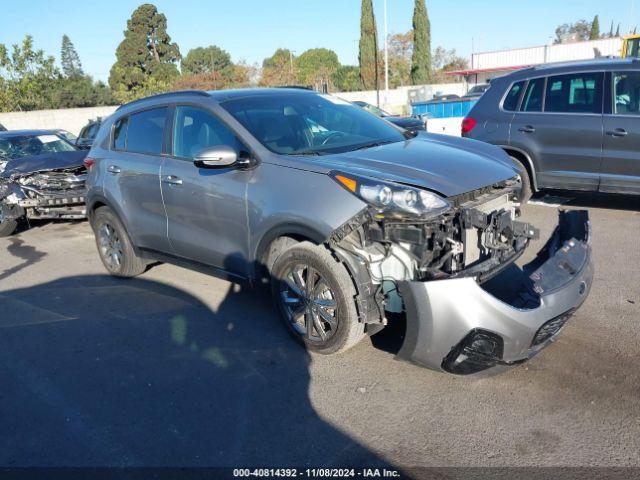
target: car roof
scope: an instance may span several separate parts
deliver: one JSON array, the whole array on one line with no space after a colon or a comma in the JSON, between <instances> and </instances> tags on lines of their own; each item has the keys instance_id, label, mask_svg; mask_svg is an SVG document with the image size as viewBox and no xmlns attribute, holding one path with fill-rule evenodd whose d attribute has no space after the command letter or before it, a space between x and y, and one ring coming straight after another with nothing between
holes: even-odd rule
<instances>
[{"instance_id":1,"label":"car roof","mask_svg":"<svg viewBox=\"0 0 640 480\"><path fill-rule=\"evenodd\" d=\"M526 68L506 75L500 78L507 78L511 80L528 78L535 76L577 71L586 71L596 69L609 70L617 68L634 67L640 69L640 60L633 58L602 57L597 59L542 64Z\"/></svg>"},{"instance_id":2,"label":"car roof","mask_svg":"<svg viewBox=\"0 0 640 480\"><path fill-rule=\"evenodd\" d=\"M0 138L5 137L20 136L18 135L27 136L33 136L51 134L56 134L61 130L57 129L23 129L21 130L14 130L0 131Z\"/></svg>"},{"instance_id":3,"label":"car roof","mask_svg":"<svg viewBox=\"0 0 640 480\"><path fill-rule=\"evenodd\" d=\"M191 98L198 97L211 99L219 103L240 98L247 98L263 96L296 95L304 95L317 94L319 93L305 87L276 87L274 88L253 88L205 91L201 90L186 90L157 94L130 102L120 106L117 110L129 110L131 107L160 102L172 101L181 98L189 97Z\"/></svg>"}]
</instances>

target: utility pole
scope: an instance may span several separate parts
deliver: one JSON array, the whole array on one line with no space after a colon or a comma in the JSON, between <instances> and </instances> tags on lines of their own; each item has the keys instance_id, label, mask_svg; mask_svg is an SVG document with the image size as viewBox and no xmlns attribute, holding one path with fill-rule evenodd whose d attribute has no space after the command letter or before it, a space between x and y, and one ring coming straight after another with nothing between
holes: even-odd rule
<instances>
[{"instance_id":1,"label":"utility pole","mask_svg":"<svg viewBox=\"0 0 640 480\"><path fill-rule=\"evenodd\" d=\"M389 88L389 82L388 51L388 41L387 8L387 0L384 0L384 52L385 74L385 90L384 107L386 108L388 102Z\"/></svg>"},{"instance_id":2,"label":"utility pole","mask_svg":"<svg viewBox=\"0 0 640 480\"><path fill-rule=\"evenodd\" d=\"M290 62L290 74L289 81L291 85L293 82L293 54L292 50L289 50Z\"/></svg>"}]
</instances>

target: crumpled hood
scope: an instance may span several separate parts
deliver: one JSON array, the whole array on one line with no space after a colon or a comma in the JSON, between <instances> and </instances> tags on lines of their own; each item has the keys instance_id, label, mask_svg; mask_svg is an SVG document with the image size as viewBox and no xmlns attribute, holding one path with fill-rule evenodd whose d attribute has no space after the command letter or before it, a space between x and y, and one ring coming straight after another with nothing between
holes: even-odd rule
<instances>
[{"instance_id":1,"label":"crumpled hood","mask_svg":"<svg viewBox=\"0 0 640 480\"><path fill-rule=\"evenodd\" d=\"M417 186L437 192L448 197L465 193L515 177L518 171L514 164L502 149L485 143L450 136L420 133L416 138L403 142L398 142L367 149L313 158L314 162L322 162L327 168L369 177Z\"/></svg>"},{"instance_id":2,"label":"crumpled hood","mask_svg":"<svg viewBox=\"0 0 640 480\"><path fill-rule=\"evenodd\" d=\"M17 175L21 175L39 172L74 168L83 166L83 162L89 151L73 151L71 152L61 152L32 156L17 158L8 161L0 177L7 178Z\"/></svg>"}]
</instances>

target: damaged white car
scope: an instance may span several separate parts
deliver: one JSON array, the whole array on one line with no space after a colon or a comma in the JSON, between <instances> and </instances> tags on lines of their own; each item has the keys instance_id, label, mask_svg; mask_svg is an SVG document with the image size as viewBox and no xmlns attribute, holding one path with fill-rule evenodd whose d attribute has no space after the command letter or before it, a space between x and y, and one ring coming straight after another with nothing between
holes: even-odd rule
<instances>
[{"instance_id":1,"label":"damaged white car","mask_svg":"<svg viewBox=\"0 0 640 480\"><path fill-rule=\"evenodd\" d=\"M13 131L0 132L0 237L11 235L17 227L20 221L32 219L85 219L85 190L86 168L83 163L87 153L80 150L53 131L39 130Z\"/></svg>"}]
</instances>

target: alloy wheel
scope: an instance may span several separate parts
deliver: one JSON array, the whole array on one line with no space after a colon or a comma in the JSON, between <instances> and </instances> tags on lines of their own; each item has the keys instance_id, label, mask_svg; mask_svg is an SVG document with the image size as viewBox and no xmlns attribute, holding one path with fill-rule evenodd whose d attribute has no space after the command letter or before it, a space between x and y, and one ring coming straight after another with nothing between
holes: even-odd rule
<instances>
[{"instance_id":1,"label":"alloy wheel","mask_svg":"<svg viewBox=\"0 0 640 480\"><path fill-rule=\"evenodd\" d=\"M98 230L98 238L101 255L111 271L118 271L121 267L123 255L122 245L119 237L115 229L107 223L103 223Z\"/></svg>"},{"instance_id":2,"label":"alloy wheel","mask_svg":"<svg viewBox=\"0 0 640 480\"><path fill-rule=\"evenodd\" d=\"M337 306L336 297L325 278L315 269L308 265L294 265L287 270L287 274L283 280L280 294L281 300L289 322L296 332L311 342L326 342L334 335L338 327Z\"/></svg>"}]
</instances>

